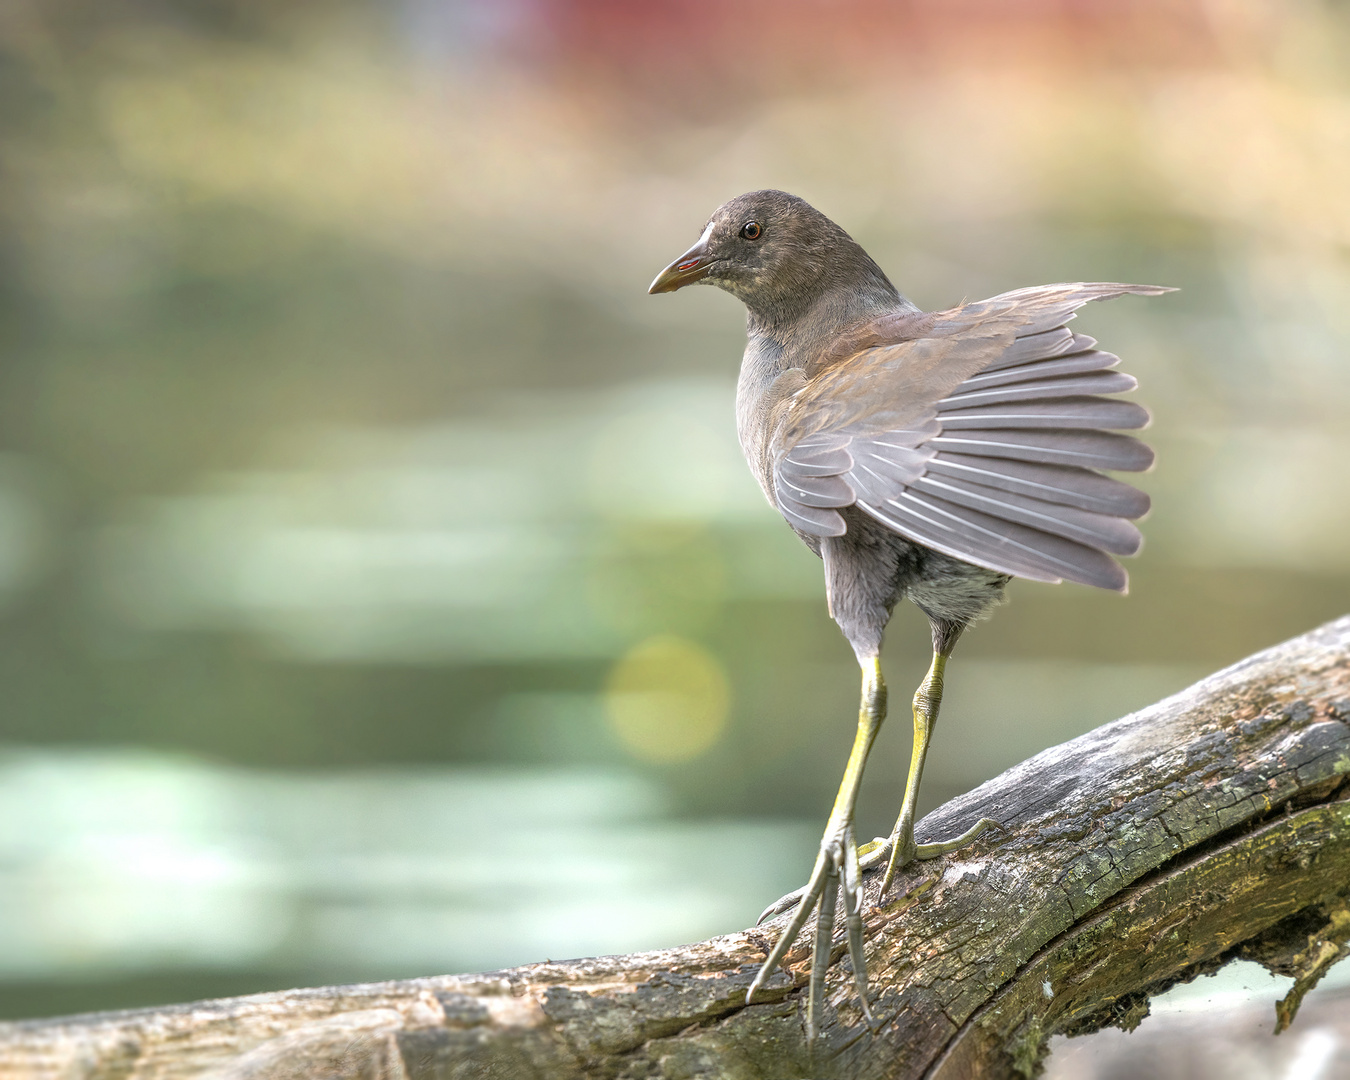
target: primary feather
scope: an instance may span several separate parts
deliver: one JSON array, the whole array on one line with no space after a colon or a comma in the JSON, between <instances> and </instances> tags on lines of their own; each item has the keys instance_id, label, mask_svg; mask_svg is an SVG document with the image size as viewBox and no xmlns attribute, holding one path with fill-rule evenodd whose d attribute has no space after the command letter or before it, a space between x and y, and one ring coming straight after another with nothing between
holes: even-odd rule
<instances>
[{"instance_id":1,"label":"primary feather","mask_svg":"<svg viewBox=\"0 0 1350 1080\"><path fill-rule=\"evenodd\" d=\"M837 361L799 388L774 433L781 446L773 462L774 490L780 511L798 531L818 537L842 534L843 518L829 512L856 505L903 536L991 570L1048 581L1070 580L1117 589L1126 586L1125 573L1108 556L1137 553L1142 538L1130 519L1144 515L1150 503L1143 493L1096 470L1146 468L1153 457L1143 444L1112 432L1146 426L1149 413L1137 404L1099 395L1127 392L1138 386L1134 377L1112 370L1120 360L1065 325L1086 302L1130 294L1154 295L1158 287L1083 282L1025 289L926 317L883 317L853 334L871 344ZM886 343L883 338L907 333L913 336ZM865 403L852 392L866 385Z\"/></svg>"}]
</instances>

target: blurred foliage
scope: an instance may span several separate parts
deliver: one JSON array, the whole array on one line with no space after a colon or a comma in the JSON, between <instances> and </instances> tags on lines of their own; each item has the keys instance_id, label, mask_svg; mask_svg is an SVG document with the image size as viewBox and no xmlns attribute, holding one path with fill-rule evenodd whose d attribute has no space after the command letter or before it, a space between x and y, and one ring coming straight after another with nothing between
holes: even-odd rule
<instances>
[{"instance_id":1,"label":"blurred foliage","mask_svg":"<svg viewBox=\"0 0 1350 1080\"><path fill-rule=\"evenodd\" d=\"M1141 480L1156 500L1128 598L1019 583L1008 606L961 644L922 800L928 807L1018 759L1345 610L1350 600L1350 210L1350 17L1342 4L1227 0L1036 5L681 1L652 7L607 0L314 0L305 3L15 0L0 12L0 744L54 747L149 747L262 768L459 764L624 769L669 792L678 814L824 818L848 746L858 677L849 651L825 614L818 565L773 516L739 460L730 408L744 315L712 289L648 298L644 286L725 198L761 185L798 191L849 229L917 303L933 308L1043 280L1134 280L1182 286L1179 294L1085 310L1080 327L1123 356L1154 416L1159 467ZM35 1010L242 988L226 969L186 985L152 966L80 998L43 998L16 982L12 1008ZM861 807L863 832L890 825L909 747L903 716L883 734ZM899 612L886 658L896 703L922 675L927 632L914 611ZM701 715L679 752L648 737ZM682 698L667 685L677 668L700 690ZM644 646L670 662L639 671Z\"/></svg>"}]
</instances>

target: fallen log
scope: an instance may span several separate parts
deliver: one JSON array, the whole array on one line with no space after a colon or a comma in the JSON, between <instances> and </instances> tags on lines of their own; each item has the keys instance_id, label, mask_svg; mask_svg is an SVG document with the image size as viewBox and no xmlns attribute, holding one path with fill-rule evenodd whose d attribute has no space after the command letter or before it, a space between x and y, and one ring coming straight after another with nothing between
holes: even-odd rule
<instances>
[{"instance_id":1,"label":"fallen log","mask_svg":"<svg viewBox=\"0 0 1350 1080\"><path fill-rule=\"evenodd\" d=\"M667 1078L920 1077L948 1080L1034 1075L1051 1036L1138 1025L1151 995L1242 956L1297 980L1279 1010L1279 1024L1291 1023L1304 994L1346 951L1350 933L1350 616L1228 668L1157 704L1037 755L930 814L919 826L919 839L956 834L984 815L1005 824L958 854L905 868L886 902L877 905L875 876L867 883L867 932L875 1031L861 1020L841 940L827 984L827 1017L813 1054L801 1032L807 948L800 944L753 1006L744 995L773 940L773 925L657 952L537 964L494 973L279 992L160 1008L0 1024L0 1077L28 1080L291 1080L448 1080L452 1078Z\"/></svg>"}]
</instances>

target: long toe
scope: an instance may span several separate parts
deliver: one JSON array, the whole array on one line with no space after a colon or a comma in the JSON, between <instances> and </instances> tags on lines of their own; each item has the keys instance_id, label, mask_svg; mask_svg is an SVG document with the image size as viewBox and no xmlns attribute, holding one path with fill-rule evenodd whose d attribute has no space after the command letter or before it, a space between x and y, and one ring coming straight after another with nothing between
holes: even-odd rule
<instances>
[{"instance_id":1,"label":"long toe","mask_svg":"<svg viewBox=\"0 0 1350 1080\"><path fill-rule=\"evenodd\" d=\"M757 926L769 919L777 916L789 910L798 904L806 894L809 886L803 886L780 898L765 908L756 921Z\"/></svg>"},{"instance_id":2,"label":"long toe","mask_svg":"<svg viewBox=\"0 0 1350 1080\"><path fill-rule=\"evenodd\" d=\"M795 941L807 920L816 909L824 890L829 867L826 850L818 855L810 880L800 891L801 897L795 912L757 973L746 995L746 1005L753 1004L754 996L758 989L765 984Z\"/></svg>"},{"instance_id":3,"label":"long toe","mask_svg":"<svg viewBox=\"0 0 1350 1080\"><path fill-rule=\"evenodd\" d=\"M850 961L863 1015L870 1029L875 1026L868 999L869 991L866 964L863 947L861 868L858 849L851 842L846 845L844 854L842 895L844 903Z\"/></svg>"},{"instance_id":4,"label":"long toe","mask_svg":"<svg viewBox=\"0 0 1350 1080\"><path fill-rule=\"evenodd\" d=\"M824 1012L824 993L825 977L831 958L836 910L839 892L841 862L840 851L831 852L831 862L819 903L812 956L807 1008L806 1035L808 1045L813 1043L818 1036Z\"/></svg>"},{"instance_id":5,"label":"long toe","mask_svg":"<svg viewBox=\"0 0 1350 1080\"><path fill-rule=\"evenodd\" d=\"M991 828L1007 832L1000 823L990 818L982 818L967 831L949 840L916 845L914 858L921 860L931 859L967 847L984 832Z\"/></svg>"},{"instance_id":6,"label":"long toe","mask_svg":"<svg viewBox=\"0 0 1350 1080\"><path fill-rule=\"evenodd\" d=\"M889 837L876 837L870 841L857 847L860 869L865 871L874 869L884 864L888 859L893 846Z\"/></svg>"},{"instance_id":7,"label":"long toe","mask_svg":"<svg viewBox=\"0 0 1350 1080\"><path fill-rule=\"evenodd\" d=\"M796 910L758 971L746 997L747 1004L752 1004L756 991L767 982L797 938L813 913L816 917L809 983L805 1031L808 1044L814 1043L820 1032L825 1009L825 980L834 948L835 914L841 898L843 905L846 942L863 1017L870 1027L875 1023L868 1000L868 980L863 945L861 866L851 827L846 825L843 837L823 843L810 880L807 885L781 898L767 909L762 919L788 911L795 905Z\"/></svg>"}]
</instances>

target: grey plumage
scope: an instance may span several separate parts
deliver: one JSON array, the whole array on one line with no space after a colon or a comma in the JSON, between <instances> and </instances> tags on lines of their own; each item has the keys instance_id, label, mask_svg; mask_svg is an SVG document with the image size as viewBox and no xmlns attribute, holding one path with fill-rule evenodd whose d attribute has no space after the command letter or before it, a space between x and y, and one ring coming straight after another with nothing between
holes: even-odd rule
<instances>
[{"instance_id":1,"label":"grey plumage","mask_svg":"<svg viewBox=\"0 0 1350 1080\"><path fill-rule=\"evenodd\" d=\"M1146 513L1150 505L1148 496L1129 485L1086 469L982 457L947 451L934 457L927 465L927 475L960 477L995 488L1026 494L1047 501L1126 518L1137 518Z\"/></svg>"},{"instance_id":2,"label":"grey plumage","mask_svg":"<svg viewBox=\"0 0 1350 1080\"><path fill-rule=\"evenodd\" d=\"M1106 394L1130 391L1138 386L1137 380L1127 374L1111 371L1100 371L1091 373L1058 374L1051 377L1030 377L1015 381L1010 380L998 385L970 386L970 379L938 404L938 413L942 414L973 407L1029 401L1057 399L1079 395Z\"/></svg>"},{"instance_id":3,"label":"grey plumage","mask_svg":"<svg viewBox=\"0 0 1350 1080\"><path fill-rule=\"evenodd\" d=\"M1069 283L1022 288L939 312L924 313L898 292L873 260L841 228L794 195L763 190L734 198L715 213L699 242L658 278L651 291L668 291L702 279L724 288L747 304L749 337L738 388L738 423L742 445L768 499L809 546L824 558L823 540L847 535L851 507L882 525L892 547L921 552L895 561L895 577L882 585L858 568L854 587L839 567L826 578L831 609L848 606L839 591L857 587L885 593L874 628L845 630L861 656L879 640L892 604L907 592L929 550L995 574L1125 589L1128 575L1112 557L1137 553L1142 537L1131 521L1148 512L1147 496L1101 470L1139 471L1152 465L1152 453L1142 442L1118 432L1144 427L1150 419L1145 408L1113 396L1136 388L1136 379L1115 369L1120 359L1068 327L1083 304L1128 295L1157 295L1164 288L1116 283ZM989 584L986 608L997 602L1001 585Z\"/></svg>"},{"instance_id":4,"label":"grey plumage","mask_svg":"<svg viewBox=\"0 0 1350 1080\"><path fill-rule=\"evenodd\" d=\"M924 313L899 293L872 259L840 227L795 196L764 190L735 198L714 213L698 242L657 277L649 291L664 293L704 279L742 299L748 310L748 339L736 392L738 431L748 462L770 503L823 562L829 611L852 646L863 670L863 696L854 748L809 883L766 913L796 908L747 995L750 1001L815 909L819 910L806 1028L810 1040L818 1030L838 889L842 887L855 982L868 1018L859 872L888 858L883 895L898 865L959 849L995 823L983 819L956 839L916 843L913 826L918 784L941 697L946 661L965 628L994 608L1012 576L1125 590L1128 576L1113 556L1134 555L1143 542L1134 520L1149 510L1148 496L1102 470L1139 471L1152 465L1150 448L1120 431L1143 428L1150 418L1140 405L1111 396L1136 389L1136 379L1115 369L1120 360L1066 325L1091 301L1169 291L1160 287L1110 283L1068 283L1020 289L943 311ZM886 710L879 660L882 637L895 605L907 596L929 617L934 663L914 700L915 746L904 803L892 835L860 857L853 832L853 810L867 755Z\"/></svg>"},{"instance_id":5,"label":"grey plumage","mask_svg":"<svg viewBox=\"0 0 1350 1080\"><path fill-rule=\"evenodd\" d=\"M766 244L738 252L750 267L726 256L711 259L701 275L743 298L750 310L749 340L739 396L742 442L770 500L811 546L846 529L838 510L855 505L908 538L1000 573L1124 588L1124 571L1105 571L1100 553L1131 554L1139 547L1138 532L1123 521L1147 512L1147 498L1096 470L1146 468L1152 457L1142 445L1110 432L1146 426L1149 414L1137 404L1105 396L1135 389L1134 377L1112 370L1120 361L1066 326L1083 303L1130 294L1157 294L1157 287L1104 283L1062 284L1021 289L943 312L923 314L900 295L870 258L835 225L792 196L763 191L732 201L711 222L707 245L737 245L736 235L719 236L720 222L761 217ZM971 456L1059 468L1054 474L976 465ZM993 541L1000 521L1016 525L1003 545Z\"/></svg>"},{"instance_id":6,"label":"grey plumage","mask_svg":"<svg viewBox=\"0 0 1350 1080\"><path fill-rule=\"evenodd\" d=\"M1148 496L1101 471L1139 471L1152 465L1152 453L1142 442L1118 432L1145 427L1150 417L1140 405L1111 396L1135 389L1135 378L1116 369L1120 359L1067 326L1086 303L1129 295L1157 295L1164 288L1116 283L1070 283L1023 288L940 312L923 313L897 291L874 261L842 229L798 198L778 191L749 192L718 209L697 244L652 284L656 292L704 279L736 295L749 308L748 341L737 395L741 443L767 497L804 541L823 557L822 540L846 535L852 507L883 526L892 546L919 547L921 555L896 560L895 578L882 586L858 569L856 586L886 593L874 628L845 630L861 655L878 640L895 599L906 594L927 550L1003 575L1125 589L1128 576L1112 557L1137 553L1142 537L1131 521L1148 512ZM839 569L826 580L831 609L845 606L846 575ZM987 607L997 602L1000 586L990 585ZM748 221L759 231L753 238L741 234Z\"/></svg>"},{"instance_id":7,"label":"grey plumage","mask_svg":"<svg viewBox=\"0 0 1350 1080\"><path fill-rule=\"evenodd\" d=\"M1132 429L1146 426L1150 418L1142 407L1132 402L1068 395L1057 397L1050 393L1033 401L963 407L949 401L942 402L936 411L942 414L942 427L947 430L971 429L1048 428L1063 429L1080 428L1097 429Z\"/></svg>"},{"instance_id":8,"label":"grey plumage","mask_svg":"<svg viewBox=\"0 0 1350 1080\"><path fill-rule=\"evenodd\" d=\"M992 570L1049 581L1068 580L1123 589L1125 572L1107 572L1098 553L1134 554L1140 546L1139 533L1126 519L1142 516L1149 509L1146 495L1101 475L1095 467L1133 468L1146 457L1126 443L1097 443L1096 460L1075 449L1070 432L1143 427L1149 414L1134 403L1096 396L1135 389L1135 378L1112 370L1119 358L1094 349L1095 342L1062 326L1010 338L987 333L991 310L995 320L1021 319L1033 326L1072 317L1074 303L1156 288L1117 285L1063 285L1017 291L1015 304L985 301L974 315L942 312L932 324L980 326L986 362L947 392L914 408L927 386L939 392L948 385L930 368L905 372L906 361L920 368L927 338L917 338L909 356L903 342L859 351L839 365L882 373L910 391L908 415L886 408L788 444L774 464L774 501L795 529L813 536L840 535L842 521L827 511L855 504L907 537ZM1047 539L1021 529L1002 547L991 542L989 518L1027 526ZM1043 466L1043 472L977 464L971 457L1012 458ZM809 383L796 392L781 423L793 423L792 409L810 409ZM961 432L968 443L948 450L942 436ZM1050 538L1074 539L1087 550L1070 549ZM1052 440L1026 439L1026 430L1044 430ZM857 380L836 377L835 382L846 387ZM809 430L811 420L795 421Z\"/></svg>"},{"instance_id":9,"label":"grey plumage","mask_svg":"<svg viewBox=\"0 0 1350 1080\"><path fill-rule=\"evenodd\" d=\"M942 450L951 450L999 459L1078 466L1088 469L1120 471L1142 471L1151 467L1155 456L1150 448L1133 437L1100 431L991 431L966 430L945 433L932 439L930 445Z\"/></svg>"}]
</instances>

